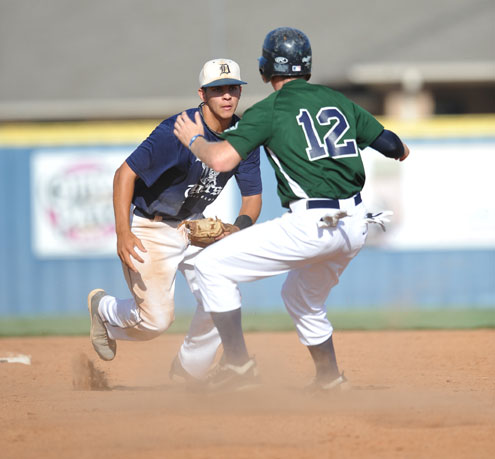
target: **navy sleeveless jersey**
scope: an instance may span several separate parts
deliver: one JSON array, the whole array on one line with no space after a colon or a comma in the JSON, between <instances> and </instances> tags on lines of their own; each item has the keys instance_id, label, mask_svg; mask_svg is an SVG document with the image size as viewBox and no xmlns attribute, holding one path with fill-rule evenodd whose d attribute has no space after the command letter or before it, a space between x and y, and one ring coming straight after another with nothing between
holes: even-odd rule
<instances>
[{"instance_id":1,"label":"navy sleeveless jersey","mask_svg":"<svg viewBox=\"0 0 495 459\"><path fill-rule=\"evenodd\" d=\"M206 207L216 199L230 178L234 175L243 197L262 193L260 170L260 151L256 149L232 171L219 173L212 170L195 157L189 149L183 146L174 134L173 130L177 114L161 122L148 137L136 149L125 161L138 176L132 201L137 215L148 216L160 215L166 219L183 220L202 213ZM208 128L202 117L205 135L207 141L220 141L218 134ZM200 108L188 109L187 113L192 120ZM232 126L240 119L234 116Z\"/></svg>"}]
</instances>

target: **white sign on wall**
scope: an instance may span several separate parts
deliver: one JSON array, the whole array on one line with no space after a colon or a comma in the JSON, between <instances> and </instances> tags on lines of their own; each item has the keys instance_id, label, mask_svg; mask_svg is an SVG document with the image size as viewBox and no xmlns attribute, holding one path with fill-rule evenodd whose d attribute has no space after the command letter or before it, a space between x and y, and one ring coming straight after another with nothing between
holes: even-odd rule
<instances>
[{"instance_id":1,"label":"white sign on wall","mask_svg":"<svg viewBox=\"0 0 495 459\"><path fill-rule=\"evenodd\" d=\"M494 200L495 140L443 139L439 140L410 142L411 155L402 163L388 159L370 149L363 152L367 176L367 180L363 193L364 201L370 211L393 210L395 214L387 226L387 232L383 233L375 224L370 226L369 244L396 249L442 249L495 248L495 205Z\"/></svg>"},{"instance_id":2,"label":"white sign on wall","mask_svg":"<svg viewBox=\"0 0 495 459\"><path fill-rule=\"evenodd\" d=\"M34 254L41 258L76 256L77 257L116 256L116 244L112 198L113 192L113 177L116 170L129 154L130 150L120 149L75 148L73 149L45 149L34 152L31 158L31 207L32 245Z\"/></svg>"}]
</instances>

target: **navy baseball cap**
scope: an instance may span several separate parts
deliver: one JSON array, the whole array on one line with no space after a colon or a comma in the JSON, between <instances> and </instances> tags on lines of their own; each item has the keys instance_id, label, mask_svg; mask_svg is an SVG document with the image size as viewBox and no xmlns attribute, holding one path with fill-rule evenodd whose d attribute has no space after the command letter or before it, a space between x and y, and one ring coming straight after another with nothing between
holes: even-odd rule
<instances>
[{"instance_id":1,"label":"navy baseball cap","mask_svg":"<svg viewBox=\"0 0 495 459\"><path fill-rule=\"evenodd\" d=\"M200 87L203 88L228 85L242 85L247 83L241 80L240 72L240 68L238 64L232 60L220 58L218 59L211 60L205 63L200 73L199 78Z\"/></svg>"}]
</instances>

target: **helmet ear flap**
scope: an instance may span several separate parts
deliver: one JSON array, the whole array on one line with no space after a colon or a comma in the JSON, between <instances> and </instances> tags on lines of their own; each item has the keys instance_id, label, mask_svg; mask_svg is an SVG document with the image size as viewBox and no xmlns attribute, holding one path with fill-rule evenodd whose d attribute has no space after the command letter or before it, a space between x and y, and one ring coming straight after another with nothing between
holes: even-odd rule
<instances>
[{"instance_id":1,"label":"helmet ear flap","mask_svg":"<svg viewBox=\"0 0 495 459\"><path fill-rule=\"evenodd\" d=\"M268 59L264 56L258 58L259 64L259 71L262 78L265 83L268 83L271 79L273 71L273 67Z\"/></svg>"}]
</instances>

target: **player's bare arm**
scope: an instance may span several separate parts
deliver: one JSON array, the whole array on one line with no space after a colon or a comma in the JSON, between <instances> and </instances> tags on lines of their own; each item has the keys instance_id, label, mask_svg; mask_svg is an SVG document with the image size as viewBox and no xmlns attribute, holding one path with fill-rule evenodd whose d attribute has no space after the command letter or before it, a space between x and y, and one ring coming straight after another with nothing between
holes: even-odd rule
<instances>
[{"instance_id":1,"label":"player's bare arm","mask_svg":"<svg viewBox=\"0 0 495 459\"><path fill-rule=\"evenodd\" d=\"M143 260L136 251L134 247L138 247L141 251L146 252L141 240L132 233L130 227L130 210L132 198L134 192L135 182L138 177L125 161L117 170L114 177L113 192L113 201L115 220L115 226L117 238L117 253L122 262L133 271L138 272L132 261L131 256L142 264Z\"/></svg>"},{"instance_id":2,"label":"player's bare arm","mask_svg":"<svg viewBox=\"0 0 495 459\"><path fill-rule=\"evenodd\" d=\"M234 148L227 141L215 142L208 142L203 136L204 132L199 113L196 113L194 121L190 119L186 112L178 116L174 125L174 133L184 146L188 147L196 157L197 157L205 164L217 172L225 172L230 171L236 167L242 159Z\"/></svg>"},{"instance_id":3,"label":"player's bare arm","mask_svg":"<svg viewBox=\"0 0 495 459\"><path fill-rule=\"evenodd\" d=\"M241 207L238 215L246 215L250 217L253 223L255 223L261 211L262 199L262 195L260 194L249 196L243 196L242 198Z\"/></svg>"}]
</instances>

